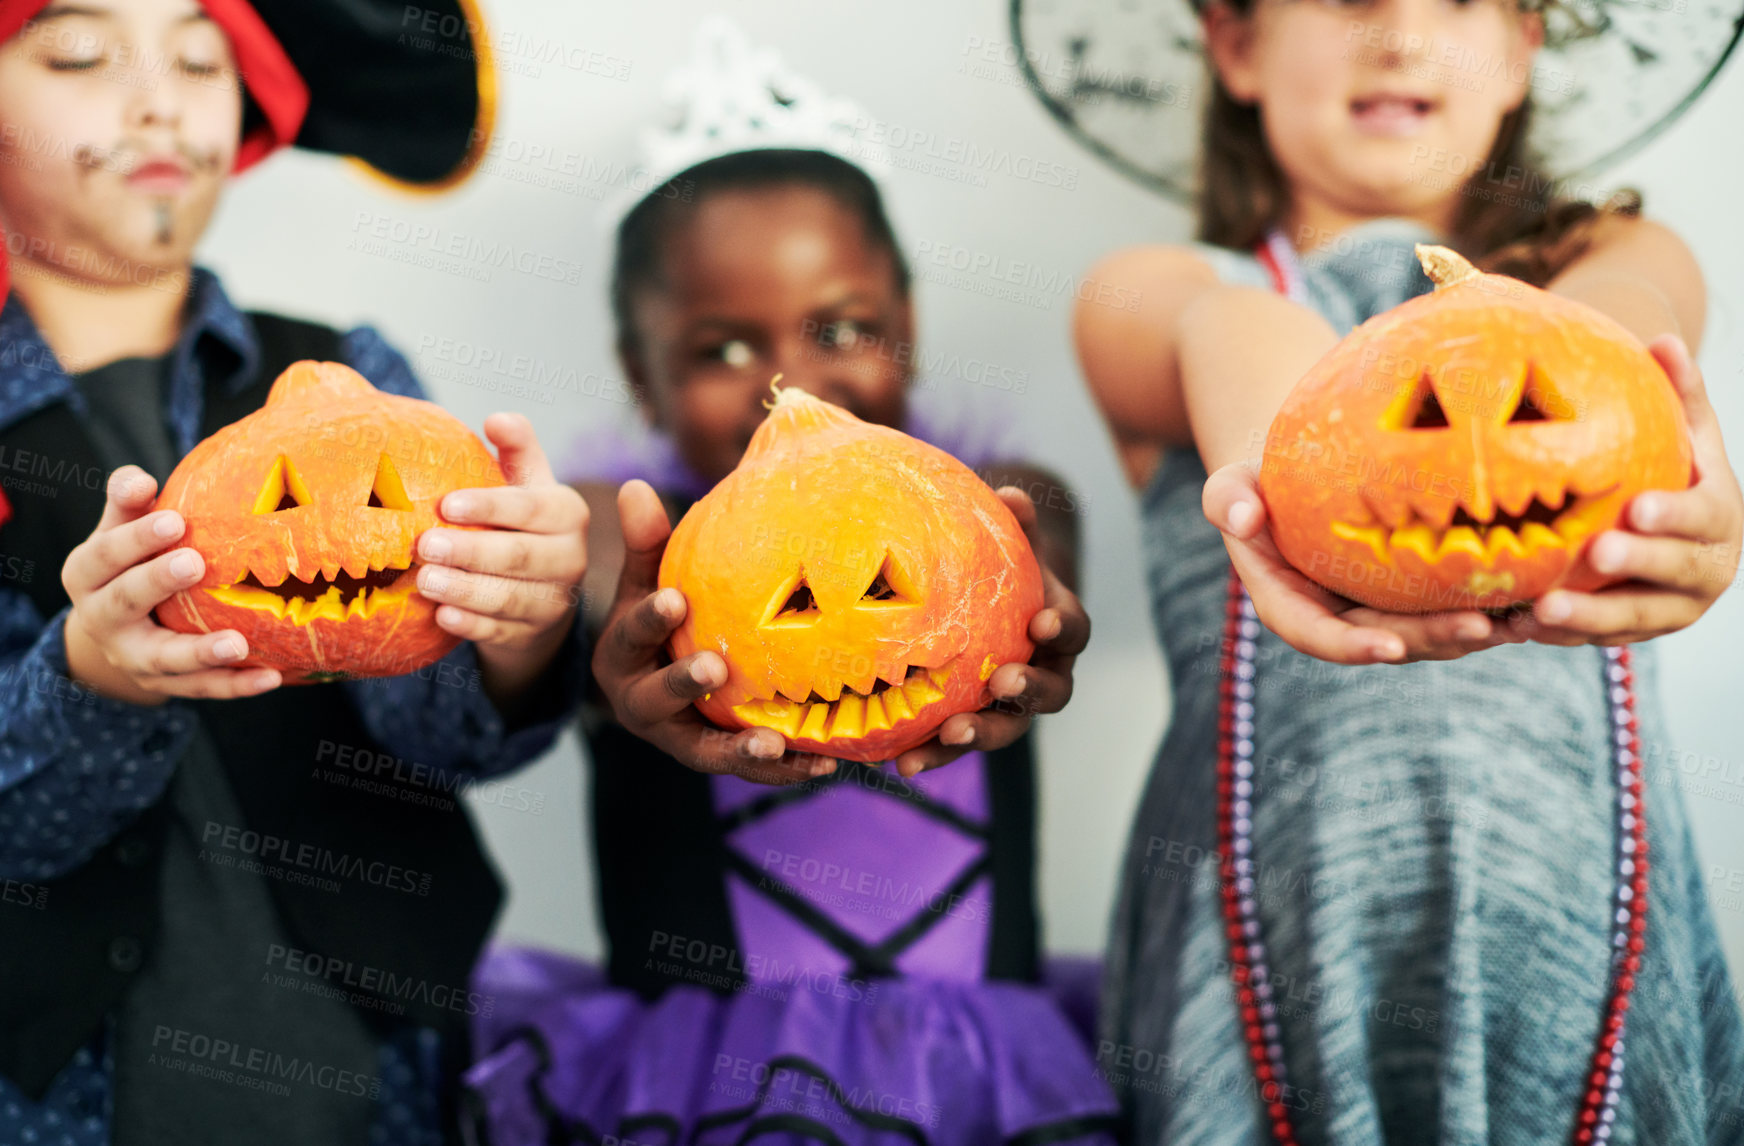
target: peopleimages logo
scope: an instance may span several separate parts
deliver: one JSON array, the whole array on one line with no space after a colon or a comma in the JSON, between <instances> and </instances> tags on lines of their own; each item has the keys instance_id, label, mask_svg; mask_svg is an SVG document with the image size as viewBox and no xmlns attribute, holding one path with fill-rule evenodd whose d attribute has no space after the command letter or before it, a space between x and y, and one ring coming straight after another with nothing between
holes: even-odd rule
<instances>
[{"instance_id":1,"label":"peopleimages logo","mask_svg":"<svg viewBox=\"0 0 1744 1146\"><path fill-rule=\"evenodd\" d=\"M471 990L442 984L357 962L276 944L267 947L266 967L281 969L286 973L264 972L267 982L356 1003L370 996L386 1001L395 1014L405 1014L405 1003L415 1003L474 1016L488 1016L494 1011L495 997Z\"/></svg>"},{"instance_id":2,"label":"peopleimages logo","mask_svg":"<svg viewBox=\"0 0 1744 1146\"><path fill-rule=\"evenodd\" d=\"M312 844L296 842L269 834L207 821L202 832L201 859L225 866L235 866L292 882L315 882L329 890L338 890L336 882L320 877L337 876L378 887L428 896L432 876L382 861L370 861Z\"/></svg>"},{"instance_id":3,"label":"peopleimages logo","mask_svg":"<svg viewBox=\"0 0 1744 1146\"><path fill-rule=\"evenodd\" d=\"M249 1046L220 1037L161 1024L154 1027L149 1064L282 1095L291 1093L285 1082L294 1082L345 1095L378 1099L382 1084L379 1078L258 1047Z\"/></svg>"}]
</instances>

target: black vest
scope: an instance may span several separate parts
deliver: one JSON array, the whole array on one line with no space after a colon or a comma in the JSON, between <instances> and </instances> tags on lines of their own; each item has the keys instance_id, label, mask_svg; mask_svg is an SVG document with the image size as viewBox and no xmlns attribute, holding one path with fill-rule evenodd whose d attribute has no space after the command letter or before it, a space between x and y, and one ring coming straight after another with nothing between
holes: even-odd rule
<instances>
[{"instance_id":1,"label":"black vest","mask_svg":"<svg viewBox=\"0 0 1744 1146\"><path fill-rule=\"evenodd\" d=\"M317 754L323 741L392 754L374 743L341 685L287 686L256 698L190 702L215 747L250 830L431 875L429 896L351 879L341 895L273 878L266 880L287 932L302 949L445 989L379 995L405 1009L357 1006L378 1031L409 1020L441 1031L451 1070L466 1062L469 1018L446 998L446 991L466 993L470 972L498 911L502 891L461 801L398 800L317 779ZM90 1041L151 952L158 929L161 855L168 812L161 798L74 872L47 883L43 911L9 906L0 915L0 1072L37 1100L78 1049ZM36 562L31 580L15 583L48 620L69 603L58 574L70 550L85 539L102 515L107 475L91 439L71 407L62 400L28 415L0 434L4 457L26 449L51 460L58 479L7 487L13 517L0 526L4 553ZM277 374L297 359L336 359L339 335L323 326L252 314L263 352L258 374L234 395L209 382L201 430L202 438L261 407Z\"/></svg>"}]
</instances>

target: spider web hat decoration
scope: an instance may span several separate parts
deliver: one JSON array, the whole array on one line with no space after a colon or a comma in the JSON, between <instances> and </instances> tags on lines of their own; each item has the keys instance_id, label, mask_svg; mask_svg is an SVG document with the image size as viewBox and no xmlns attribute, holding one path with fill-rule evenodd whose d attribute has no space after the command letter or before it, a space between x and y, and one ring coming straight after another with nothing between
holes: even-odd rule
<instances>
[{"instance_id":1,"label":"spider web hat decoration","mask_svg":"<svg viewBox=\"0 0 1744 1146\"><path fill-rule=\"evenodd\" d=\"M1211 87L1198 24L1204 0L1010 0L1011 33L1028 87L1069 133L1112 166L1150 188L1185 202L1194 195L1200 120ZM1730 55L1744 30L1744 0L1527 0L1545 19L1545 40L1530 78L1533 109L1530 143L1551 176L1576 181L1624 158L1652 139L1697 98ZM1429 65L1477 79L1501 78L1494 60L1463 59L1432 44Z\"/></svg>"},{"instance_id":2,"label":"spider web hat decoration","mask_svg":"<svg viewBox=\"0 0 1744 1146\"><path fill-rule=\"evenodd\" d=\"M871 118L856 102L827 94L812 81L787 69L773 48L754 46L744 32L728 18L714 15L697 26L691 60L667 78L663 99L667 110L666 122L641 134L643 176L636 191L609 204L603 221L614 228L644 197L697 164L729 154L764 149L816 150L831 153L862 168L877 181L887 175L892 165L886 149L859 136Z\"/></svg>"}]
</instances>

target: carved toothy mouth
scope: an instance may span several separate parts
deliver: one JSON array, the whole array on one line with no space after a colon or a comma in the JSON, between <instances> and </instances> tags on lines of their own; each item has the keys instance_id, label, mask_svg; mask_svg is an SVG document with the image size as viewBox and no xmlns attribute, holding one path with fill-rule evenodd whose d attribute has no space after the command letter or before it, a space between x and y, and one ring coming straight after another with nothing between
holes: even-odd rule
<instances>
[{"instance_id":1,"label":"carved toothy mouth","mask_svg":"<svg viewBox=\"0 0 1744 1146\"><path fill-rule=\"evenodd\" d=\"M340 569L331 578L319 570L308 580L289 574L278 585L266 585L251 571L231 585L207 588L207 593L225 604L269 611L278 619L290 619L294 624L305 625L317 619L343 621L356 617L368 617L379 607L402 602L417 589L413 563L409 562L378 567L372 562L365 574L357 577Z\"/></svg>"},{"instance_id":2,"label":"carved toothy mouth","mask_svg":"<svg viewBox=\"0 0 1744 1146\"><path fill-rule=\"evenodd\" d=\"M898 685L879 679L868 694L844 686L838 698L832 702L813 692L804 703L797 703L779 694L771 698L753 700L733 707L734 714L750 725L773 728L789 739L801 738L821 742L845 737L857 738L893 728L897 723L914 718L924 709L943 698L951 670L949 664L935 669L916 665L907 667L905 679Z\"/></svg>"},{"instance_id":3,"label":"carved toothy mouth","mask_svg":"<svg viewBox=\"0 0 1744 1146\"><path fill-rule=\"evenodd\" d=\"M1614 484L1599 492L1570 497L1568 491L1553 505L1535 495L1519 512L1509 513L1497 508L1487 520L1475 517L1463 506L1457 507L1447 525L1440 528L1414 514L1408 524L1391 530L1383 524L1334 521L1330 529L1335 536L1368 545L1379 561L1390 562L1395 550L1410 551L1429 564L1462 553L1492 566L1503 554L1521 558L1549 548L1572 551L1597 531L1613 507L1618 485Z\"/></svg>"}]
</instances>

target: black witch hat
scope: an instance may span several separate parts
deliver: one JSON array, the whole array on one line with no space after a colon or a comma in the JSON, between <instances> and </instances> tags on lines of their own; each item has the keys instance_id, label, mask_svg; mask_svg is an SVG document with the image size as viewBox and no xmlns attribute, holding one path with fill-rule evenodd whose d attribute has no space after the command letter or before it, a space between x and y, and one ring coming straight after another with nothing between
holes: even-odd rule
<instances>
[{"instance_id":1,"label":"black witch hat","mask_svg":"<svg viewBox=\"0 0 1744 1146\"><path fill-rule=\"evenodd\" d=\"M1122 173L1172 198L1187 202L1195 192L1200 123L1210 81L1200 35L1200 17L1207 0L1008 0L1013 44L1007 54L1043 105L1078 141ZM1546 36L1529 78L1534 112L1530 143L1548 171L1562 181L1587 179L1637 150L1675 120L1711 82L1744 33L1744 0L1522 0L1522 7L1542 13ZM1494 60L1451 60L1462 79L1487 78Z\"/></svg>"}]
</instances>

